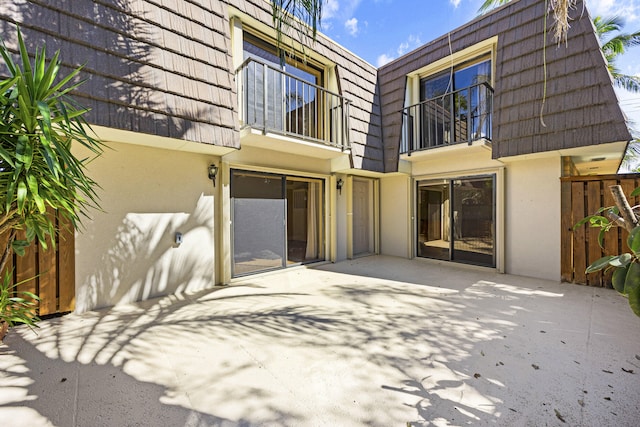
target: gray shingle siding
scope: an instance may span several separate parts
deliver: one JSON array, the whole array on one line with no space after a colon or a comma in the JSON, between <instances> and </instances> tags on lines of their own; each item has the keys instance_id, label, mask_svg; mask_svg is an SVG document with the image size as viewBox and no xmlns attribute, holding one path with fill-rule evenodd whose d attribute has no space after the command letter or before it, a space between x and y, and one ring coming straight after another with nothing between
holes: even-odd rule
<instances>
[{"instance_id":1,"label":"gray shingle siding","mask_svg":"<svg viewBox=\"0 0 640 427\"><path fill-rule=\"evenodd\" d=\"M157 0L33 0L18 4L1 0L0 23L4 34L15 34L12 23L20 23L29 45L34 46L46 42L49 50L61 49L64 63L69 67L85 63L84 76L88 79L76 95L79 101L92 109L88 119L93 124L217 145L239 147L236 90L232 66L228 9L230 5L268 25L272 23L270 3L262 0L165 1ZM383 165L380 111L375 68L336 44L320 36L312 48L337 65L340 87L344 96L351 101L350 138L353 145L352 162L355 167L383 171ZM15 40L9 39L7 44L15 46Z\"/></svg>"},{"instance_id":2,"label":"gray shingle siding","mask_svg":"<svg viewBox=\"0 0 640 427\"><path fill-rule=\"evenodd\" d=\"M238 110L232 62L228 11L231 6L267 25L272 23L270 2L262 0L185 0L180 2L159 0L32 0L18 3L8 0L0 0L0 28L9 46L15 46L14 22L20 24L30 46L45 44L51 53L58 48L67 67L86 64L83 74L87 81L76 95L79 101L91 108L89 122L99 125L222 146L239 147ZM321 36L310 48L335 64L340 93L351 101L349 134L352 145L351 161L355 168L389 172L397 170L401 123L400 111L404 104L406 75L454 52L498 35L493 126L493 154L495 158L630 139L589 18L578 4L567 45L557 46L549 35L546 48L547 94L543 117L546 127L541 124L540 113L544 82L542 49L544 4L537 0L516 0L492 13L471 22L383 67L379 70L335 43Z\"/></svg>"},{"instance_id":3,"label":"gray shingle siding","mask_svg":"<svg viewBox=\"0 0 640 427\"><path fill-rule=\"evenodd\" d=\"M544 2L536 0L519 0L475 20L383 67L379 71L385 147L385 170L392 171L397 169L401 124L400 111L404 105L406 75L435 61L449 55L449 35L452 51L457 52L498 34L493 122L493 157L497 158L620 141L628 141L630 137L614 91L588 14L584 13L581 2L574 11L567 44L557 45L550 33L547 38L546 51L547 78L546 83L546 99L543 111L544 127L540 119L544 89L543 17L545 12Z\"/></svg>"},{"instance_id":4,"label":"gray shingle siding","mask_svg":"<svg viewBox=\"0 0 640 427\"><path fill-rule=\"evenodd\" d=\"M45 43L49 52L60 49L63 62L68 67L86 64L82 75L87 80L76 95L78 101L92 109L87 118L93 124L210 144L239 147L239 135L237 129L237 103L232 72L227 10L216 2L185 1L168 3L157 0L68 0L30 1L14 5L9 0L2 0L0 21L8 46L15 46L14 22L20 24L28 44L33 47Z\"/></svg>"}]
</instances>

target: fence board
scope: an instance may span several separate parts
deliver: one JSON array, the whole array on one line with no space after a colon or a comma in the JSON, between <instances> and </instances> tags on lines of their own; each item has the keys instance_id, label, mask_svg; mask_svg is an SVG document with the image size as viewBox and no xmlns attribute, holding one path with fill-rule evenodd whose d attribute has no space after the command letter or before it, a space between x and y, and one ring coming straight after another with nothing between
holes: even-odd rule
<instances>
[{"instance_id":1,"label":"fence board","mask_svg":"<svg viewBox=\"0 0 640 427\"><path fill-rule=\"evenodd\" d=\"M587 265L586 252L586 230L587 226L583 225L575 230L573 234L574 238L573 266L574 270L574 282L582 284L587 284L585 270ZM571 186L572 190L571 198L572 202L572 218L580 218L584 217L585 208L584 197L584 184L581 182L572 182Z\"/></svg>"},{"instance_id":2,"label":"fence board","mask_svg":"<svg viewBox=\"0 0 640 427\"><path fill-rule=\"evenodd\" d=\"M571 182L561 182L561 211L563 214L561 217L561 281L571 282L573 279L573 259L572 255L573 251L573 226L576 222L572 216L571 201Z\"/></svg>"},{"instance_id":3,"label":"fence board","mask_svg":"<svg viewBox=\"0 0 640 427\"><path fill-rule=\"evenodd\" d=\"M72 311L75 307L75 259L74 230L70 222L61 218L59 223L60 232L58 244L59 248L58 262L59 264L58 287L59 297L58 299L59 305L58 311L63 312Z\"/></svg>"},{"instance_id":4,"label":"fence board","mask_svg":"<svg viewBox=\"0 0 640 427\"><path fill-rule=\"evenodd\" d=\"M627 180L620 182L620 184L624 193L628 198L628 200L631 206L634 206L636 201L635 198L630 198L629 195L636 187L635 180ZM628 234L624 233L622 237L622 252L630 252L630 249L627 244L627 238Z\"/></svg>"},{"instance_id":5,"label":"fence board","mask_svg":"<svg viewBox=\"0 0 640 427\"><path fill-rule=\"evenodd\" d=\"M611 229L609 232L605 233L604 240L604 255L618 255L620 252L620 241L621 231L617 227ZM603 185L603 207L608 207L616 205L609 187L617 185L617 181L607 179L602 181ZM610 269L604 273L603 280L603 285L607 285L611 283L611 281L613 270Z\"/></svg>"},{"instance_id":6,"label":"fence board","mask_svg":"<svg viewBox=\"0 0 640 427\"><path fill-rule=\"evenodd\" d=\"M593 227L588 227L587 244L587 265L591 264L602 257L602 250L599 244L598 238L600 230ZM602 206L601 187L601 181L591 181L587 183L587 212L594 213ZM587 274L587 284L591 286L602 286L602 272L594 272Z\"/></svg>"},{"instance_id":7,"label":"fence board","mask_svg":"<svg viewBox=\"0 0 640 427\"><path fill-rule=\"evenodd\" d=\"M20 284L17 288L18 291L28 291L37 294L40 298L38 312L40 316L51 314L73 311L75 298L75 270L74 247L74 235L71 227L67 223L67 229L59 233L66 235L64 239L60 236L56 237L64 244L57 244L55 248L50 243L45 251L37 242L26 248L24 257L20 257L14 254L7 262L6 271L13 271L12 278L12 284L27 280L24 284ZM0 236L0 248L4 248L8 238L8 234ZM24 233L19 233L18 238L24 239ZM61 278L64 282L61 286Z\"/></svg>"},{"instance_id":8,"label":"fence board","mask_svg":"<svg viewBox=\"0 0 640 427\"><path fill-rule=\"evenodd\" d=\"M38 266L40 274L38 280L39 296L41 300L40 305L40 315L52 314L57 312L57 273L56 250L52 245L48 237L47 250L39 249Z\"/></svg>"},{"instance_id":9,"label":"fence board","mask_svg":"<svg viewBox=\"0 0 640 427\"><path fill-rule=\"evenodd\" d=\"M15 273L15 279L18 284L17 291L22 292L26 292L37 293L36 278L38 272L36 266L36 249L34 244L25 249L25 252L23 256L16 257L14 261L16 266ZM17 240L25 240L26 238L24 232L19 232L17 236Z\"/></svg>"},{"instance_id":10,"label":"fence board","mask_svg":"<svg viewBox=\"0 0 640 427\"><path fill-rule=\"evenodd\" d=\"M605 255L615 255L625 251L629 251L626 241L628 235L627 231L619 227L615 227L605 234L603 243L604 249L600 247L597 238L599 230L585 225L573 231L569 231L573 225L586 216L595 214L600 207L614 206L614 202L609 187L620 184L630 203L633 207L639 203L640 197L632 198L628 196L640 183L638 175L622 175L567 177L561 179L562 197L561 205L562 213L562 241L561 268L562 280L582 284L611 287L611 272L586 275L584 271L587 265Z\"/></svg>"}]
</instances>

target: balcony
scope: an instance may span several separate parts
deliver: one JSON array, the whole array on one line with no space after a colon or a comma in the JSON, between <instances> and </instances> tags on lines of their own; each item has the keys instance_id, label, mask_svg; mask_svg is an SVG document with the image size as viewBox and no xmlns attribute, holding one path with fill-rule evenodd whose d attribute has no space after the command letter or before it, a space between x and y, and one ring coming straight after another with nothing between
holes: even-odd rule
<instances>
[{"instance_id":1,"label":"balcony","mask_svg":"<svg viewBox=\"0 0 640 427\"><path fill-rule=\"evenodd\" d=\"M342 97L323 88L300 79L294 75L272 67L249 57L236 71L237 90L239 102L239 114L242 129L248 128L260 130L264 134L277 134L312 143L326 146L343 151L349 148L348 130L349 102Z\"/></svg>"},{"instance_id":2,"label":"balcony","mask_svg":"<svg viewBox=\"0 0 640 427\"><path fill-rule=\"evenodd\" d=\"M466 143L470 145L477 140L491 140L491 130L493 94L493 88L485 82L439 96L408 107L402 110L402 131L400 149L400 154L410 154L414 152L452 145Z\"/></svg>"}]
</instances>

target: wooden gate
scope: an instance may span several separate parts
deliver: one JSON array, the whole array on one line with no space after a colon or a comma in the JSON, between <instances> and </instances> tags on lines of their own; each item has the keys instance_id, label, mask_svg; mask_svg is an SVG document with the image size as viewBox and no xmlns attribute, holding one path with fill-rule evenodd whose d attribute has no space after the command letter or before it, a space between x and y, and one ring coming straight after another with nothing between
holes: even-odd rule
<instances>
[{"instance_id":1,"label":"wooden gate","mask_svg":"<svg viewBox=\"0 0 640 427\"><path fill-rule=\"evenodd\" d=\"M626 241L628 234L625 230L619 227L612 228L604 237L603 248L599 246L598 239L599 229L590 227L586 224L574 230L574 225L586 216L596 213L600 207L607 207L615 204L609 188L613 185L621 185L624 192L627 197L636 187L640 186L640 175L627 175L585 176L561 178L562 207L561 256L561 276L563 281L600 287L611 287L611 270L607 273L599 272L585 274L586 267L596 260L607 255L615 255L629 251ZM628 198L631 206L639 205L639 198Z\"/></svg>"},{"instance_id":2,"label":"wooden gate","mask_svg":"<svg viewBox=\"0 0 640 427\"><path fill-rule=\"evenodd\" d=\"M72 225L61 218L57 218L60 222L57 229L61 230L57 236L55 250L50 243L45 251L37 242L27 248L23 257L15 255L8 261L6 269L13 270L13 283L25 282L18 285L17 291L27 291L37 294L41 299L38 312L40 316L73 311L75 302L75 273L74 234ZM6 245L7 236L0 236L0 244ZM4 270L1 276L4 277Z\"/></svg>"}]
</instances>

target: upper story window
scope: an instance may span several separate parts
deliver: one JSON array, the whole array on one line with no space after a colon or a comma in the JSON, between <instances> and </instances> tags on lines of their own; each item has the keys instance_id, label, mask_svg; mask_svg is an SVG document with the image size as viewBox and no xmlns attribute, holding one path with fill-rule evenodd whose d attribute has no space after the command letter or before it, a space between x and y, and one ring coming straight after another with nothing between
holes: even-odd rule
<instances>
[{"instance_id":1,"label":"upper story window","mask_svg":"<svg viewBox=\"0 0 640 427\"><path fill-rule=\"evenodd\" d=\"M420 79L420 100L423 101L435 98L440 96L484 83L490 84L492 80L491 71L491 61L488 55L472 61L464 63L458 66L454 67L453 71L444 71L432 76L424 77Z\"/></svg>"},{"instance_id":2,"label":"upper story window","mask_svg":"<svg viewBox=\"0 0 640 427\"><path fill-rule=\"evenodd\" d=\"M405 153L442 146L491 138L491 114L493 97L492 80L492 57L490 52L477 54L473 56L466 55L463 60L451 67L452 58L446 58L436 64L409 76L408 90L413 90L413 96L409 91L406 96L417 101L403 110L403 128L401 152Z\"/></svg>"},{"instance_id":3,"label":"upper story window","mask_svg":"<svg viewBox=\"0 0 640 427\"><path fill-rule=\"evenodd\" d=\"M275 69L279 69L300 79L315 85L323 86L323 72L320 67L314 65L308 60L305 61L297 56L288 54L283 51L280 52L280 58L275 46L245 30L243 33L243 61L252 58L267 64Z\"/></svg>"},{"instance_id":4,"label":"upper story window","mask_svg":"<svg viewBox=\"0 0 640 427\"><path fill-rule=\"evenodd\" d=\"M348 147L348 134L347 130L348 106L343 97L327 89L328 83L335 74L331 67L325 66L315 58L288 52L279 52L269 38L261 33L248 28L241 28L242 63L236 71L238 90L241 126L259 130L265 133L276 133L342 148Z\"/></svg>"}]
</instances>

